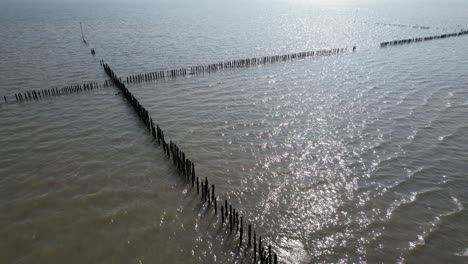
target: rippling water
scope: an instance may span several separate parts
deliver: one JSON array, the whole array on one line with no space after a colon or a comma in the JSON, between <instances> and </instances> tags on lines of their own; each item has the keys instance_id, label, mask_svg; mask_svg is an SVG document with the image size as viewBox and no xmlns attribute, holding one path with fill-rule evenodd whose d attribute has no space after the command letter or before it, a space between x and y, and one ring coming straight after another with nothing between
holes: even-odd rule
<instances>
[{"instance_id":1,"label":"rippling water","mask_svg":"<svg viewBox=\"0 0 468 264\"><path fill-rule=\"evenodd\" d=\"M377 48L381 41L439 34L468 28L468 5L464 3L395 3L367 4L363 2L316 4L282 2L228 3L203 1L196 3L185 2L110 6L94 4L3 5L0 10L1 96L31 89L43 89L106 79L98 60L104 58L122 77L137 73L237 58L357 45L357 52L128 86L165 131L197 165L198 175L208 177L218 188L217 192L230 200L278 252L284 263L407 262L467 263L468 259L467 165L468 149L468 59L467 36L384 49ZM0 105L0 263L249 263L246 252L237 250L236 239L226 234L201 205L145 131L133 111L113 87L90 93L78 94L23 104ZM94 59L81 41L79 21L83 21L85 36L97 53ZM429 30L382 26L374 23L386 23L431 26Z\"/></svg>"}]
</instances>

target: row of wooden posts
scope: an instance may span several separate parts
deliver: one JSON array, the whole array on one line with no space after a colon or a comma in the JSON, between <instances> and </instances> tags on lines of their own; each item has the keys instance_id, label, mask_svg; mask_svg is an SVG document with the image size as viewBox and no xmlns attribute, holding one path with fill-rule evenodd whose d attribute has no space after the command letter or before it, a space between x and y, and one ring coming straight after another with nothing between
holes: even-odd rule
<instances>
[{"instance_id":1,"label":"row of wooden posts","mask_svg":"<svg viewBox=\"0 0 468 264\"><path fill-rule=\"evenodd\" d=\"M339 54L347 51L347 48L334 48L336 49L331 49L312 51L293 53L281 55L266 56L260 57L240 59L215 63L211 64L201 65L160 71L138 74L129 76L124 79L126 83L132 83L145 82L167 78L173 78L179 76L193 75L204 72L214 72L228 69L254 66L297 59L301 59L309 57L321 56ZM353 46L353 51L355 51L357 47Z\"/></svg>"},{"instance_id":2,"label":"row of wooden posts","mask_svg":"<svg viewBox=\"0 0 468 264\"><path fill-rule=\"evenodd\" d=\"M204 72L214 72L226 69L255 66L262 64L268 64L281 61L285 61L310 57L330 55L339 54L347 51L347 48L338 48L334 49L330 49L295 53L293 53L282 55L266 56L254 58L241 59L204 65L194 66L187 68L181 68L162 71L139 74L126 77L123 81L120 77L119 82L133 83L144 82L167 78L173 78L179 76L191 75ZM108 80L103 83L92 82L84 84L68 86L66 87L27 91L22 93L18 93L13 96L4 96L4 100L6 104L13 102L27 102L42 99L46 97L53 97L93 90L100 88L113 86L113 82ZM355 51L357 47L353 46L353 51Z\"/></svg>"},{"instance_id":3,"label":"row of wooden posts","mask_svg":"<svg viewBox=\"0 0 468 264\"><path fill-rule=\"evenodd\" d=\"M235 60L204 65L194 66L186 68L181 68L162 71L139 74L126 77L123 81L120 77L119 82L133 83L144 82L167 78L173 78L179 76L191 75L203 72L214 72L226 69L252 66L296 59L318 56L331 55L346 52L347 48L332 49L313 51L294 53L282 55L266 56L261 57ZM22 93L18 93L13 96L2 96L6 104L13 102L26 102L35 100L39 100L46 97L52 97L81 92L88 91L113 85L112 81L108 80L101 84L95 82L58 88L27 91ZM405 39L383 42L379 44L381 48L392 46L408 44L416 42L428 41L436 39L442 39L452 37L460 36L468 34L468 30L462 30L458 32L433 36ZM380 23L384 25L399 26L405 26L406 25ZM353 46L353 52L356 50L356 46Z\"/></svg>"},{"instance_id":4,"label":"row of wooden posts","mask_svg":"<svg viewBox=\"0 0 468 264\"><path fill-rule=\"evenodd\" d=\"M374 23L377 25L391 26L396 27L408 27L416 29L430 29L430 27L428 26L409 25L402 24L398 24L382 23Z\"/></svg>"},{"instance_id":5,"label":"row of wooden posts","mask_svg":"<svg viewBox=\"0 0 468 264\"><path fill-rule=\"evenodd\" d=\"M108 87L113 86L112 80L108 80L103 83L91 82L83 84L68 86L61 88L56 88L36 90L31 90L20 93L15 93L14 96L4 96L4 100L6 104L14 102L27 102L44 99L49 97L53 97L67 95L77 93L85 92Z\"/></svg>"},{"instance_id":6,"label":"row of wooden posts","mask_svg":"<svg viewBox=\"0 0 468 264\"><path fill-rule=\"evenodd\" d=\"M396 27L410 28L419 29L424 29L426 30L431 28L429 26L411 25L404 24L388 23L382 23L376 22L375 25L389 26ZM363 21L359 22L367 24L369 22Z\"/></svg>"},{"instance_id":7,"label":"row of wooden posts","mask_svg":"<svg viewBox=\"0 0 468 264\"><path fill-rule=\"evenodd\" d=\"M468 30L461 30L461 31L453 33L444 34L440 35L425 37L414 38L408 39L397 40L385 42L381 42L380 47L383 48L389 46L394 46L399 45L410 44L416 42L428 41L437 39L441 39L460 36L468 34Z\"/></svg>"},{"instance_id":8,"label":"row of wooden posts","mask_svg":"<svg viewBox=\"0 0 468 264\"><path fill-rule=\"evenodd\" d=\"M278 256L272 249L271 245L265 246L262 242L262 237L258 235L252 228L252 224L248 224L247 233L244 229L244 223L246 223L240 211L235 209L227 200L224 200L224 205L215 192L215 185L210 183L206 177L203 179L196 175L195 169L195 165L178 146L174 142L166 140L163 131L158 124L154 123L148 112L133 95L105 62L101 61L104 69L108 75L137 113L151 134L157 144L162 147L163 151L168 158L172 160L173 164L191 187L196 190L197 195L201 195L201 201L219 218L220 222L230 233L235 232L234 235L238 235L239 243L239 247L245 247L252 250L252 256L254 263L269 264L278 264Z\"/></svg>"}]
</instances>

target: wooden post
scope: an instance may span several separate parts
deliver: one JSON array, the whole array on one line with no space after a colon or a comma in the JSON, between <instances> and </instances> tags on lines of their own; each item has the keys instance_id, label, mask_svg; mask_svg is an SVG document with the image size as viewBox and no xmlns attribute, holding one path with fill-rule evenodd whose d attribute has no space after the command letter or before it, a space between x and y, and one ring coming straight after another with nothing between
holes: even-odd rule
<instances>
[{"instance_id":1,"label":"wooden post","mask_svg":"<svg viewBox=\"0 0 468 264\"><path fill-rule=\"evenodd\" d=\"M240 242L240 246L242 246L243 234L243 217L241 217L240 222L240 239L239 237Z\"/></svg>"},{"instance_id":2,"label":"wooden post","mask_svg":"<svg viewBox=\"0 0 468 264\"><path fill-rule=\"evenodd\" d=\"M251 245L251 224L249 224L248 229L248 247L252 246Z\"/></svg>"},{"instance_id":3,"label":"wooden post","mask_svg":"<svg viewBox=\"0 0 468 264\"><path fill-rule=\"evenodd\" d=\"M185 175L185 163L186 165L185 161L186 159L185 157L185 153L182 152L181 161L181 170Z\"/></svg>"},{"instance_id":4,"label":"wooden post","mask_svg":"<svg viewBox=\"0 0 468 264\"><path fill-rule=\"evenodd\" d=\"M208 199L210 198L206 196L206 195L208 192L209 187L208 182L208 180L206 176L205 179L205 186L204 186L205 188L205 201Z\"/></svg>"},{"instance_id":5,"label":"wooden post","mask_svg":"<svg viewBox=\"0 0 468 264\"><path fill-rule=\"evenodd\" d=\"M237 227L236 226L236 211L234 207L232 212L233 218L233 228ZM236 231L237 233L237 230Z\"/></svg>"},{"instance_id":6,"label":"wooden post","mask_svg":"<svg viewBox=\"0 0 468 264\"><path fill-rule=\"evenodd\" d=\"M213 200L214 203L215 215L217 215L217 200L216 196Z\"/></svg>"},{"instance_id":7,"label":"wooden post","mask_svg":"<svg viewBox=\"0 0 468 264\"><path fill-rule=\"evenodd\" d=\"M272 264L272 258L271 245L269 245L268 248L268 260L269 264Z\"/></svg>"},{"instance_id":8,"label":"wooden post","mask_svg":"<svg viewBox=\"0 0 468 264\"><path fill-rule=\"evenodd\" d=\"M192 188L194 186L195 172L195 167L193 162L192 164Z\"/></svg>"},{"instance_id":9,"label":"wooden post","mask_svg":"<svg viewBox=\"0 0 468 264\"><path fill-rule=\"evenodd\" d=\"M260 259L262 259L263 253L262 242L262 238L263 237L259 236L259 244L258 251Z\"/></svg>"},{"instance_id":10,"label":"wooden post","mask_svg":"<svg viewBox=\"0 0 468 264\"><path fill-rule=\"evenodd\" d=\"M189 169L191 168L190 164L190 160L187 158L186 160L185 173L187 177L187 179L190 183L190 176Z\"/></svg>"},{"instance_id":11,"label":"wooden post","mask_svg":"<svg viewBox=\"0 0 468 264\"><path fill-rule=\"evenodd\" d=\"M231 204L230 207L229 222L230 231L232 234L233 224L232 209Z\"/></svg>"}]
</instances>

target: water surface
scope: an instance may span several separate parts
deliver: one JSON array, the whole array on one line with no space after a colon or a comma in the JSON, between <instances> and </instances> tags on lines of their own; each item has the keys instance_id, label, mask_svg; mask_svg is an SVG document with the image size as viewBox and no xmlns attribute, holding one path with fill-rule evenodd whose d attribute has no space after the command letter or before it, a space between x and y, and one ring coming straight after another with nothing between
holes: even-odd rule
<instances>
[{"instance_id":1,"label":"water surface","mask_svg":"<svg viewBox=\"0 0 468 264\"><path fill-rule=\"evenodd\" d=\"M198 176L208 177L217 187L218 194L229 199L279 253L284 263L382 262L387 263L466 262L468 257L467 170L468 85L466 36L379 50L378 45L382 41L454 32L468 26L467 4L405 3L370 5L363 2L313 5L301 3L223 3L201 2L128 5L8 5L1 9L1 95L32 89L41 89L106 79L98 60L104 58L120 76L238 58L356 45L358 52L128 86L154 119L197 165ZM33 103L1 105L0 113L0 210L0 263L247 263L250 258L236 248L236 239L222 231L212 215L205 210L149 136L131 108L115 89L109 88L90 93L72 95ZM428 30L382 26L376 22L431 26ZM79 27L81 20L90 48L82 44ZM93 58L88 50L96 48L97 56Z\"/></svg>"}]
</instances>

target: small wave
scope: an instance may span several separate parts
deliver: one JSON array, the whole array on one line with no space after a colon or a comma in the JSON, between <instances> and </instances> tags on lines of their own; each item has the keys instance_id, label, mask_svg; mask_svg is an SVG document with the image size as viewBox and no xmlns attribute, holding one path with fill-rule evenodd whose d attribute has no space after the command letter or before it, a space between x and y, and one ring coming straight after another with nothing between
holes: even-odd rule
<instances>
[{"instance_id":1,"label":"small wave","mask_svg":"<svg viewBox=\"0 0 468 264\"><path fill-rule=\"evenodd\" d=\"M460 212L464 209L463 205L459 200L459 199L455 197L455 196L451 194L451 197L456 207L456 208L455 212L451 213L451 214Z\"/></svg>"},{"instance_id":2,"label":"small wave","mask_svg":"<svg viewBox=\"0 0 468 264\"><path fill-rule=\"evenodd\" d=\"M301 241L290 238L283 237L280 242L280 244L285 250L278 249L284 259L283 260L287 263L306 263L311 261L311 258L307 252L304 245Z\"/></svg>"},{"instance_id":3,"label":"small wave","mask_svg":"<svg viewBox=\"0 0 468 264\"><path fill-rule=\"evenodd\" d=\"M386 212L386 217L388 220L392 216L394 211L402 206L415 202L417 197L417 193L411 193L411 194L405 197L403 197L398 201L396 201L390 205Z\"/></svg>"},{"instance_id":4,"label":"small wave","mask_svg":"<svg viewBox=\"0 0 468 264\"><path fill-rule=\"evenodd\" d=\"M447 137L451 136L451 134L448 134L440 136L438 138L439 141L442 141Z\"/></svg>"},{"instance_id":5,"label":"small wave","mask_svg":"<svg viewBox=\"0 0 468 264\"><path fill-rule=\"evenodd\" d=\"M434 233L439 230L439 229L441 222L441 217L437 216L433 219L435 220L429 223L432 227L426 230L422 231L420 235L417 235L417 239L414 241L410 241L409 244L409 250L410 252L415 250L419 247L422 247L426 245L426 239L427 239Z\"/></svg>"},{"instance_id":6,"label":"small wave","mask_svg":"<svg viewBox=\"0 0 468 264\"><path fill-rule=\"evenodd\" d=\"M421 166L414 170L406 169L407 173L407 175L405 179L399 181L395 181L394 184L388 186L387 188L393 190L394 190L403 184L408 183L408 180L412 179L415 175L417 175L426 170L430 170L430 168L425 166ZM403 156L402 158L404 158Z\"/></svg>"},{"instance_id":7,"label":"small wave","mask_svg":"<svg viewBox=\"0 0 468 264\"><path fill-rule=\"evenodd\" d=\"M426 239L427 239L432 235L438 232L439 229L442 224L443 218L445 218L459 213L463 210L463 206L459 200L454 196L451 193L450 195L456 207L455 209L448 212L435 217L433 221L428 224L432 227L424 231L419 235L417 235L417 239L415 241L409 242L409 250L412 251L419 247L423 247L426 243ZM423 193L431 192L430 191L430 190L427 191ZM468 252L461 252L464 253L468 253Z\"/></svg>"},{"instance_id":8,"label":"small wave","mask_svg":"<svg viewBox=\"0 0 468 264\"><path fill-rule=\"evenodd\" d=\"M385 166L391 166L395 163L404 158L402 156L401 154L397 154L399 155L395 155L389 156L383 159L379 159L377 162L377 166L380 168L381 168Z\"/></svg>"},{"instance_id":9,"label":"small wave","mask_svg":"<svg viewBox=\"0 0 468 264\"><path fill-rule=\"evenodd\" d=\"M408 195L402 195L402 198L399 200L394 202L387 210L386 215L387 219L389 219L393 214L393 212L399 208L408 206L412 204L423 195L431 193L436 191L443 190L439 187L435 187L424 190L415 192L412 192Z\"/></svg>"},{"instance_id":10,"label":"small wave","mask_svg":"<svg viewBox=\"0 0 468 264\"><path fill-rule=\"evenodd\" d=\"M411 134L406 138L411 141L415 138L415 137L418 131L417 129L414 129Z\"/></svg>"},{"instance_id":11,"label":"small wave","mask_svg":"<svg viewBox=\"0 0 468 264\"><path fill-rule=\"evenodd\" d=\"M416 248L420 246L424 246L425 244L425 239L423 235L418 235L416 241L409 242L409 249L410 251L415 249Z\"/></svg>"},{"instance_id":12,"label":"small wave","mask_svg":"<svg viewBox=\"0 0 468 264\"><path fill-rule=\"evenodd\" d=\"M464 248L466 249L463 249L458 252L454 253L455 256L468 257L468 248Z\"/></svg>"},{"instance_id":13,"label":"small wave","mask_svg":"<svg viewBox=\"0 0 468 264\"><path fill-rule=\"evenodd\" d=\"M374 152L380 150L385 149L385 147L391 144L391 141L389 140L382 140L380 141L376 144L369 148L370 151Z\"/></svg>"}]
</instances>

